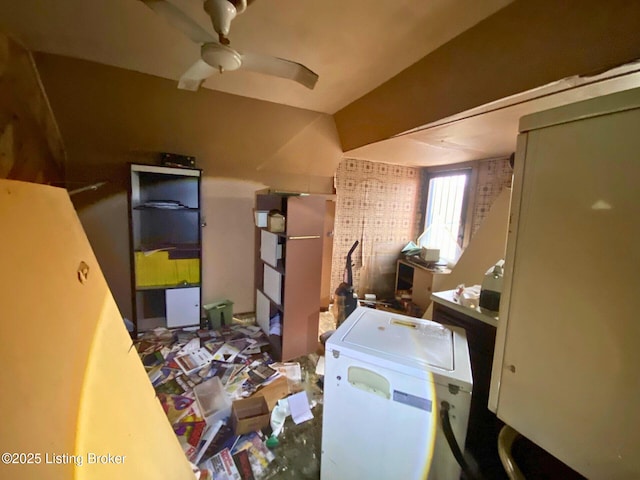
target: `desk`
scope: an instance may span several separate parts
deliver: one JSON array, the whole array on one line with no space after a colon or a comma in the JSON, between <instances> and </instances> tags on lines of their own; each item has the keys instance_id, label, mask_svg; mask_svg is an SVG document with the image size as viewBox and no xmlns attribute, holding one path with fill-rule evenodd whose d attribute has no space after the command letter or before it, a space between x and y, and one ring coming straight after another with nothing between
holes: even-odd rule
<instances>
[{"instance_id":1,"label":"desk","mask_svg":"<svg viewBox=\"0 0 640 480\"><path fill-rule=\"evenodd\" d=\"M475 319L494 327L498 327L498 317L483 312L479 307L471 308L464 306L454 297L455 289L454 290L438 291L432 295L431 299L435 302L464 315Z\"/></svg>"},{"instance_id":2,"label":"desk","mask_svg":"<svg viewBox=\"0 0 640 480\"><path fill-rule=\"evenodd\" d=\"M431 303L431 292L439 290L439 286L445 275L450 273L450 269L432 269L403 259L397 260L395 291L404 290L411 290L412 294L412 302L421 308L424 313Z\"/></svg>"}]
</instances>

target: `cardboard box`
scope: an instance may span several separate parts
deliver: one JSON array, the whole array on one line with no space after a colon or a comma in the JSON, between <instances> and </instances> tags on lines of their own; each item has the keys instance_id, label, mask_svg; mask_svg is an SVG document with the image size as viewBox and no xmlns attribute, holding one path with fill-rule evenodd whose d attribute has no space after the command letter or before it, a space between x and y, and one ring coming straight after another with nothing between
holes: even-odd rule
<instances>
[{"instance_id":1,"label":"cardboard box","mask_svg":"<svg viewBox=\"0 0 640 480\"><path fill-rule=\"evenodd\" d=\"M269 213L267 220L267 230L274 233L285 232L285 218L283 214L277 213Z\"/></svg>"},{"instance_id":2,"label":"cardboard box","mask_svg":"<svg viewBox=\"0 0 640 480\"><path fill-rule=\"evenodd\" d=\"M231 421L235 435L240 435L251 432L260 430L270 425L270 414L267 402L263 396L253 396L248 398L234 401L232 402Z\"/></svg>"},{"instance_id":3,"label":"cardboard box","mask_svg":"<svg viewBox=\"0 0 640 480\"><path fill-rule=\"evenodd\" d=\"M253 398L259 396L263 396L267 403L269 410L272 411L278 401L279 400L289 395L290 393L288 380L285 376L281 376L267 385L262 387L258 390L249 398Z\"/></svg>"}]
</instances>

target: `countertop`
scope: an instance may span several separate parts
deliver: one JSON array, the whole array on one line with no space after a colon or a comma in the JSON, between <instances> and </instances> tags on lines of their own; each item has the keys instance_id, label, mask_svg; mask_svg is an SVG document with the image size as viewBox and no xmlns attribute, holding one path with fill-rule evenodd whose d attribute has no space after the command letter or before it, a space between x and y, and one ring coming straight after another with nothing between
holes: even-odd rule
<instances>
[{"instance_id":1,"label":"countertop","mask_svg":"<svg viewBox=\"0 0 640 480\"><path fill-rule=\"evenodd\" d=\"M447 291L436 292L431 295L432 301L461 313L495 327L498 325L498 317L487 314L482 312L479 307L471 308L462 305L456 300L454 300L454 294L455 290L449 290Z\"/></svg>"},{"instance_id":2,"label":"countertop","mask_svg":"<svg viewBox=\"0 0 640 480\"><path fill-rule=\"evenodd\" d=\"M449 268L441 267L434 268L432 267L428 267L425 263L421 263L417 261L415 261L410 257L403 258L399 259L398 258L398 262L417 268L427 271L433 274L448 274L452 272Z\"/></svg>"}]
</instances>

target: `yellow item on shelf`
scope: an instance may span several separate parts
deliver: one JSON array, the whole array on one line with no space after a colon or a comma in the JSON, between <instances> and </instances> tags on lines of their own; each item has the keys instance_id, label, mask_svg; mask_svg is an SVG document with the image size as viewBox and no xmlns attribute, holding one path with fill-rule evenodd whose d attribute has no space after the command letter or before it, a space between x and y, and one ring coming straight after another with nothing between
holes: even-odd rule
<instances>
[{"instance_id":1,"label":"yellow item on shelf","mask_svg":"<svg viewBox=\"0 0 640 480\"><path fill-rule=\"evenodd\" d=\"M169 259L169 253L166 251L156 251L152 252L135 252L136 274L136 287L148 287L170 285L178 285L183 283L196 284L200 283L200 268L199 259L195 258L191 259Z\"/></svg>"}]
</instances>

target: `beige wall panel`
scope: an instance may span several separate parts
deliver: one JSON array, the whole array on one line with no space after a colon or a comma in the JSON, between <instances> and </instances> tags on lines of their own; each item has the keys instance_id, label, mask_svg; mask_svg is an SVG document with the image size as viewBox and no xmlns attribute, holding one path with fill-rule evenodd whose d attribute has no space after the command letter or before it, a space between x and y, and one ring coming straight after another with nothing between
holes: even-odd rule
<instances>
[{"instance_id":1,"label":"beige wall panel","mask_svg":"<svg viewBox=\"0 0 640 480\"><path fill-rule=\"evenodd\" d=\"M158 151L194 155L203 171L202 195L203 213L208 225L203 231L203 302L224 298L234 301L234 311L253 311L253 256L245 253L254 251L253 212L254 192L266 186L282 190L327 193L333 193L333 174L341 157L335 124L329 115L203 89L197 92L178 91L175 82L89 62L39 53L36 60L69 149L68 181L73 188L105 180L109 182L97 191L76 195L73 199L123 315L130 316L131 312L126 196L128 177L127 162L156 163Z\"/></svg>"},{"instance_id":2,"label":"beige wall panel","mask_svg":"<svg viewBox=\"0 0 640 480\"><path fill-rule=\"evenodd\" d=\"M332 116L325 114L204 89L194 92L178 90L175 82L125 70L55 55L37 54L36 61L66 142L71 150L69 161L75 174L90 174L93 168L110 163L153 161L156 152L168 152L192 155L197 158L197 166L204 169L205 175L263 182L265 176L269 177L268 185L275 188L312 190L316 193L331 193L331 190L317 191L319 183L328 186L342 154ZM81 151L92 156L74 154Z\"/></svg>"}]
</instances>

